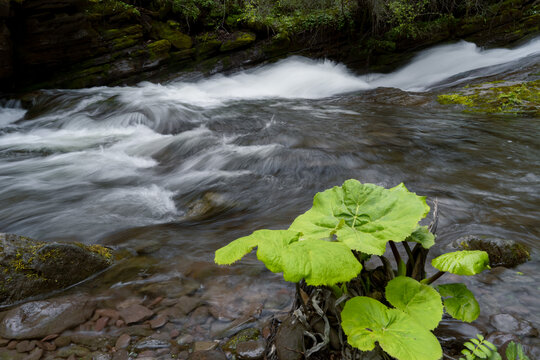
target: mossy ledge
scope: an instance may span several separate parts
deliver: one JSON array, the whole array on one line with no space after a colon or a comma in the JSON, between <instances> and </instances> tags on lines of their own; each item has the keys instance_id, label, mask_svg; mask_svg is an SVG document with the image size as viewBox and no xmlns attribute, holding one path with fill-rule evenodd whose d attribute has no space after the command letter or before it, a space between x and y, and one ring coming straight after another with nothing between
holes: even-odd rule
<instances>
[{"instance_id":1,"label":"mossy ledge","mask_svg":"<svg viewBox=\"0 0 540 360\"><path fill-rule=\"evenodd\" d=\"M6 306L30 298L45 294L71 286L111 266L114 261L113 253L111 249L98 245L87 245L79 243L50 243L34 240L30 238L11 234L0 234L0 306Z\"/></svg>"}]
</instances>

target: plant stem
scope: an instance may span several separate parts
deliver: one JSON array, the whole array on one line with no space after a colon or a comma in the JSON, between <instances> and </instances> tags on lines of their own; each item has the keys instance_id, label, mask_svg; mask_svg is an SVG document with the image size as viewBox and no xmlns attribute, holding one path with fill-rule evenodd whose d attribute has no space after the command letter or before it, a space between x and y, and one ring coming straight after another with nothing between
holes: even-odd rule
<instances>
[{"instance_id":1,"label":"plant stem","mask_svg":"<svg viewBox=\"0 0 540 360\"><path fill-rule=\"evenodd\" d=\"M390 246L393 254L396 261L396 264L399 265L401 260L401 257L397 249L396 245L394 241L389 241Z\"/></svg>"},{"instance_id":2,"label":"plant stem","mask_svg":"<svg viewBox=\"0 0 540 360\"><path fill-rule=\"evenodd\" d=\"M438 279L443 275L446 273L443 271L439 271L434 275L429 278L426 278L420 282L428 285L432 283Z\"/></svg>"},{"instance_id":3,"label":"plant stem","mask_svg":"<svg viewBox=\"0 0 540 360\"><path fill-rule=\"evenodd\" d=\"M402 244L406 251L409 259L413 264L414 262L414 260L412 252L409 245L406 241L403 241Z\"/></svg>"}]
</instances>

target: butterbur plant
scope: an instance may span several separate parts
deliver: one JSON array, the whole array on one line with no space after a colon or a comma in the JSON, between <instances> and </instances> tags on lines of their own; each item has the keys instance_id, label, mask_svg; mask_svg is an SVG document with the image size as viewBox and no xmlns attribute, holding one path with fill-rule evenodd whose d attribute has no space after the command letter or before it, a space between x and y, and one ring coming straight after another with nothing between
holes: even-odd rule
<instances>
[{"instance_id":1,"label":"butterbur plant","mask_svg":"<svg viewBox=\"0 0 540 360\"><path fill-rule=\"evenodd\" d=\"M317 316L324 319L325 330L317 335L323 340L317 343L317 336L311 336L314 345L304 353L306 357L329 346L329 328L341 327L349 345L362 351L369 351L379 347L387 354L400 360L436 360L442 357L441 346L432 332L438 325L445 309L451 317L468 322L474 321L479 316L479 307L471 291L463 284L446 284L435 287L431 284L447 272L459 275L474 275L490 267L488 255L485 251L458 251L445 254L433 259L431 263L439 272L427 278L425 267L428 250L435 242L436 214L430 227L418 225L431 212L425 198L408 191L404 184L388 189L372 184L364 184L351 179L338 186L316 194L311 209L296 218L287 230L257 230L250 235L238 239L215 252L215 263L224 265L233 264L257 247L257 257L270 271L283 274L285 280L297 283L297 293L300 304L303 317ZM382 265L368 270L365 265L371 257L378 257ZM388 244L396 266L384 254ZM401 245L408 258L403 260L397 246ZM309 321L302 322L309 328Z\"/></svg>"}]
</instances>

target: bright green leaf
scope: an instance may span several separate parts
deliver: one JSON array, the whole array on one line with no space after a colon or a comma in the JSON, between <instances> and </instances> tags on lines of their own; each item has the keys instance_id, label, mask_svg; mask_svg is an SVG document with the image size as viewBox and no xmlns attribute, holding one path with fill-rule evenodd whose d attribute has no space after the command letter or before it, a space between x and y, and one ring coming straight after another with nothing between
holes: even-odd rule
<instances>
[{"instance_id":1,"label":"bright green leaf","mask_svg":"<svg viewBox=\"0 0 540 360\"><path fill-rule=\"evenodd\" d=\"M486 269L489 269L489 258L487 252L475 250L473 251L458 251L444 254L432 260L432 266L439 270L459 275L474 275L479 273Z\"/></svg>"},{"instance_id":2,"label":"bright green leaf","mask_svg":"<svg viewBox=\"0 0 540 360\"><path fill-rule=\"evenodd\" d=\"M428 226L418 226L413 232L413 233L406 238L405 241L414 242L421 244L423 248L428 249L435 244L435 235L429 231Z\"/></svg>"},{"instance_id":3,"label":"bright green leaf","mask_svg":"<svg viewBox=\"0 0 540 360\"><path fill-rule=\"evenodd\" d=\"M312 208L305 213L297 217L291 225L290 230L303 233L303 239L321 239L330 240L335 235L339 241L344 243L354 250L369 254L382 255L385 251L387 241L392 240L397 242L402 241L416 229L419 221L426 216L429 211L429 207L426 203L425 198L409 192L403 184L388 189L372 184L363 184L356 180L351 179L344 182L343 187L335 187L315 195Z\"/></svg>"},{"instance_id":4,"label":"bright green leaf","mask_svg":"<svg viewBox=\"0 0 540 360\"><path fill-rule=\"evenodd\" d=\"M347 282L356 277L362 269L362 266L355 257L351 250L344 244L337 242L330 242L322 240L306 240L294 243L287 247L282 253L282 262L284 277L285 280L295 282L305 279L306 283L313 286L325 285L330 286L340 282Z\"/></svg>"},{"instance_id":5,"label":"bright green leaf","mask_svg":"<svg viewBox=\"0 0 540 360\"><path fill-rule=\"evenodd\" d=\"M341 314L342 320L342 327L348 339L349 344L363 351L373 350L376 341L387 354L401 360L436 360L442 358L442 350L436 337L428 330L404 312L398 309L390 309L378 301L368 297L355 297L347 302Z\"/></svg>"},{"instance_id":6,"label":"bright green leaf","mask_svg":"<svg viewBox=\"0 0 540 360\"><path fill-rule=\"evenodd\" d=\"M219 264L230 264L240 259L258 246L257 256L266 266L269 270L276 273L283 272L285 280L295 282L305 279L308 285L333 285L337 283L350 281L360 273L362 266L356 258L349 247L342 243L319 240L312 240L298 241L300 233L287 230L259 230L248 236L237 239L226 246L216 251L215 262Z\"/></svg>"},{"instance_id":7,"label":"bright green leaf","mask_svg":"<svg viewBox=\"0 0 540 360\"><path fill-rule=\"evenodd\" d=\"M480 313L480 307L472 292L463 284L459 283L452 284L444 284L437 287L440 293L443 298L443 302L447 312L456 319L468 322L471 322L477 319ZM482 341L484 339L479 337Z\"/></svg>"},{"instance_id":8,"label":"bright green leaf","mask_svg":"<svg viewBox=\"0 0 540 360\"><path fill-rule=\"evenodd\" d=\"M235 240L224 247L217 250L215 254L215 263L222 265L228 265L237 261L261 244L264 244L265 248L263 257L267 257L266 261L272 264L276 262L275 256L280 258L281 249L285 246L293 242L298 241L299 233L286 230L258 230L247 236ZM280 272L280 269L275 272Z\"/></svg>"},{"instance_id":9,"label":"bright green leaf","mask_svg":"<svg viewBox=\"0 0 540 360\"><path fill-rule=\"evenodd\" d=\"M408 314L421 325L429 330L435 329L441 320L443 313L443 307L441 297L437 291L429 285L425 285L409 277L399 276L390 281L386 288L386 298L390 304Z\"/></svg>"}]
</instances>

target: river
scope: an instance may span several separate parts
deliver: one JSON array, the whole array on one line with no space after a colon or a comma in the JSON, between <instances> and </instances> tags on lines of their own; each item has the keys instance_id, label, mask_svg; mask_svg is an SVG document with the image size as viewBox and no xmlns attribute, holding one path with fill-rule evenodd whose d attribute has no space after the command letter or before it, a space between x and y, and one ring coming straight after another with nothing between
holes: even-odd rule
<instances>
[{"instance_id":1,"label":"river","mask_svg":"<svg viewBox=\"0 0 540 360\"><path fill-rule=\"evenodd\" d=\"M538 118L463 113L459 107L438 105L436 95L464 85L496 80L521 80L539 71L540 43L539 38L511 49L483 50L465 41L421 51L409 64L390 74L356 75L341 64L295 57L232 74L206 77L194 73L159 85L147 82L128 87L104 87L76 90L45 90L37 93L29 110L22 109L17 101L3 101L0 113L0 230L49 241L62 240L107 244L135 255L82 289L100 296L124 298L166 283L170 292L186 287L186 274L195 279L205 302L222 306L219 324L205 319L196 336L203 338L254 304L261 304L263 314L287 309L292 286L269 272L251 256L230 269L212 266L213 252L233 239L263 228L286 228L294 218L309 208L314 194L351 178L388 187L404 182L411 191L427 196L429 205L438 198L440 214L437 243L432 256L447 250L452 242L466 235L517 240L532 248L532 260L514 269L491 272L466 280L482 305L482 314L471 333L492 331L489 316L506 312L540 326L540 260L540 122ZM539 345L538 339L524 339L525 344Z\"/></svg>"}]
</instances>

